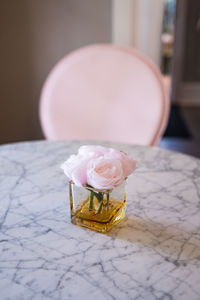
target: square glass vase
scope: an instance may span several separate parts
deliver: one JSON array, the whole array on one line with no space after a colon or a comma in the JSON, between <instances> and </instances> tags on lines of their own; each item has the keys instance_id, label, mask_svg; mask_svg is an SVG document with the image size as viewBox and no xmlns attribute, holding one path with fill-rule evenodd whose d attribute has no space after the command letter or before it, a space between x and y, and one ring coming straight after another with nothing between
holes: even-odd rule
<instances>
[{"instance_id":1,"label":"square glass vase","mask_svg":"<svg viewBox=\"0 0 200 300\"><path fill-rule=\"evenodd\" d=\"M76 225L88 228L89 229L103 233L107 232L114 226L120 222L125 216L126 190L126 179L125 181L119 186L111 190L98 190L91 187L79 187L75 185L71 180L69 183L69 193L71 213L71 222Z\"/></svg>"}]
</instances>

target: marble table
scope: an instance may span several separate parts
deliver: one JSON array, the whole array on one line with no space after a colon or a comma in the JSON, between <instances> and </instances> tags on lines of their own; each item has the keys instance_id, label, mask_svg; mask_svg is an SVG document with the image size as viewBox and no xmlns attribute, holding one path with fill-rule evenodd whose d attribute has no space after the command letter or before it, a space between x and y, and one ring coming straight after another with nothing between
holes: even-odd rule
<instances>
[{"instance_id":1,"label":"marble table","mask_svg":"<svg viewBox=\"0 0 200 300\"><path fill-rule=\"evenodd\" d=\"M75 152L81 144L80 142L52 142L43 141L0 146L0 299L40 299L89 299L182 299L188 300L200 299L200 160L192 157L153 147L103 143L102 144L124 150L138 160L138 169L129 177L127 197L127 217L121 224L107 234L100 234L74 225L70 223L67 183L66 177L60 169L60 164L71 154Z\"/></svg>"}]
</instances>

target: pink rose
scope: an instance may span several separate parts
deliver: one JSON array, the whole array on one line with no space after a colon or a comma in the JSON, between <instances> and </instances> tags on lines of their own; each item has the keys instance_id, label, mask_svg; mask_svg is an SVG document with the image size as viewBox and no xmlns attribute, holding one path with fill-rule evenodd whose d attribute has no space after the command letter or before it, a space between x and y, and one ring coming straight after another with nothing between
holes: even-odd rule
<instances>
[{"instance_id":1,"label":"pink rose","mask_svg":"<svg viewBox=\"0 0 200 300\"><path fill-rule=\"evenodd\" d=\"M124 174L124 177L128 177L136 168L136 161L134 160L129 156L125 153L124 152L113 149L112 149L113 151L105 155L106 158L110 158L119 160L121 162Z\"/></svg>"},{"instance_id":2,"label":"pink rose","mask_svg":"<svg viewBox=\"0 0 200 300\"><path fill-rule=\"evenodd\" d=\"M124 179L124 176L121 162L118 160L109 158L99 157L100 158L93 159L88 163L87 172L87 180L88 184L97 189L107 190L108 189L112 189L122 183Z\"/></svg>"},{"instance_id":3,"label":"pink rose","mask_svg":"<svg viewBox=\"0 0 200 300\"><path fill-rule=\"evenodd\" d=\"M61 166L68 178L72 180L77 186L82 186L86 184L87 182L87 167L89 159L87 159L84 157L80 155L71 155L66 162L64 162Z\"/></svg>"},{"instance_id":4,"label":"pink rose","mask_svg":"<svg viewBox=\"0 0 200 300\"><path fill-rule=\"evenodd\" d=\"M103 156L106 158L116 159L121 161L123 170L124 172L124 176L127 177L136 169L136 161L134 160L129 156L125 153L121 151L111 148L107 148L102 146L96 145L85 145L80 147L78 153L88 158L96 158L102 156Z\"/></svg>"},{"instance_id":5,"label":"pink rose","mask_svg":"<svg viewBox=\"0 0 200 300\"><path fill-rule=\"evenodd\" d=\"M87 184L91 185L95 188L104 189L110 189L118 185L128 176L133 172L136 167L136 161L124 153L120 151L110 148L106 148L101 146L91 145L86 145L80 147L77 155L71 155L65 163L61 167L66 175L78 186L83 186Z\"/></svg>"},{"instance_id":6,"label":"pink rose","mask_svg":"<svg viewBox=\"0 0 200 300\"><path fill-rule=\"evenodd\" d=\"M97 158L104 155L105 153L109 153L109 148L106 148L102 146L97 145L85 145L80 147L77 155L71 155L68 159L61 167L64 171L68 178L72 180L77 186L82 186L86 184L87 182L87 168L88 162L92 159Z\"/></svg>"},{"instance_id":7,"label":"pink rose","mask_svg":"<svg viewBox=\"0 0 200 300\"><path fill-rule=\"evenodd\" d=\"M96 145L84 145L79 148L78 154L82 155L86 157L95 158L102 156L108 153L112 150L111 148L107 148L102 146Z\"/></svg>"}]
</instances>

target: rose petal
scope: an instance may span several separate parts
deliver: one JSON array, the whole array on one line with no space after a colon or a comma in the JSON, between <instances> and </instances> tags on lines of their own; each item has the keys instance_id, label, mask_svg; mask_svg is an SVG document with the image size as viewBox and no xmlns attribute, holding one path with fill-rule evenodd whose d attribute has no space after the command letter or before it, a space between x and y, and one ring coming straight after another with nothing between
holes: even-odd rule
<instances>
[{"instance_id":1,"label":"rose petal","mask_svg":"<svg viewBox=\"0 0 200 300\"><path fill-rule=\"evenodd\" d=\"M136 160L133 159L125 153L114 149L114 151L105 155L106 158L111 158L116 159L121 161L119 162L121 162L125 178L126 177L128 177L136 168Z\"/></svg>"},{"instance_id":2,"label":"rose petal","mask_svg":"<svg viewBox=\"0 0 200 300\"><path fill-rule=\"evenodd\" d=\"M87 173L87 178L88 184L94 187L94 188L106 190L108 189L112 189L122 183L124 179L124 176L122 166L120 161L119 160L111 159L107 159L103 157L99 157L99 158L91 160L88 164Z\"/></svg>"},{"instance_id":3,"label":"rose petal","mask_svg":"<svg viewBox=\"0 0 200 300\"><path fill-rule=\"evenodd\" d=\"M87 182L87 174L86 176L87 165L89 160L86 159L79 155L71 155L68 160L61 165L61 167L64 171L68 178L72 180L76 185L81 186L85 185Z\"/></svg>"}]
</instances>

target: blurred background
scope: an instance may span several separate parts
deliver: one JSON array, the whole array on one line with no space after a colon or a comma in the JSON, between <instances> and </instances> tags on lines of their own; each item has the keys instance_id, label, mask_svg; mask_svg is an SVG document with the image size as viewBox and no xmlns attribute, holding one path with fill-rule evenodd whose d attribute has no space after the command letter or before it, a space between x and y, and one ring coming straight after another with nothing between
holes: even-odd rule
<instances>
[{"instance_id":1,"label":"blurred background","mask_svg":"<svg viewBox=\"0 0 200 300\"><path fill-rule=\"evenodd\" d=\"M161 143L161 147L187 153L200 157L200 0L77 0L0 0L0 29L1 33L0 62L0 118L1 122L0 131L0 144L29 140L44 139L39 123L38 108L41 89L48 74L53 67L63 56L80 47L95 43L111 43L134 47L152 60L162 72L166 90L170 97L171 105L170 119L165 133Z\"/></svg>"}]
</instances>

